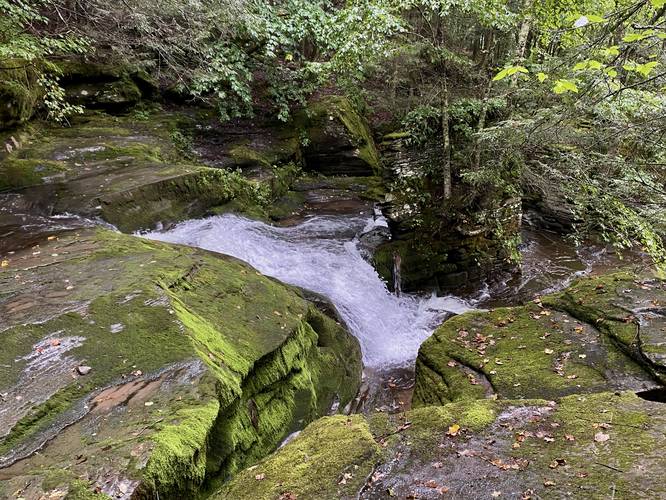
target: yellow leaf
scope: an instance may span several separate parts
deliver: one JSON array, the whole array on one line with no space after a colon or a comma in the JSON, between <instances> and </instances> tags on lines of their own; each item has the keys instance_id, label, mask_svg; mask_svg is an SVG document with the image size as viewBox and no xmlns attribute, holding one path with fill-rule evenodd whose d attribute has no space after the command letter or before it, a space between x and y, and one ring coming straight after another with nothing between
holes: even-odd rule
<instances>
[{"instance_id":1,"label":"yellow leaf","mask_svg":"<svg viewBox=\"0 0 666 500\"><path fill-rule=\"evenodd\" d=\"M0 267L7 267L9 266L9 262L8 260L4 260L0 262Z\"/></svg>"},{"instance_id":2,"label":"yellow leaf","mask_svg":"<svg viewBox=\"0 0 666 500\"><path fill-rule=\"evenodd\" d=\"M447 435L451 436L455 436L459 433L460 429L460 427L458 424L454 424L450 426L449 427L447 434Z\"/></svg>"}]
</instances>

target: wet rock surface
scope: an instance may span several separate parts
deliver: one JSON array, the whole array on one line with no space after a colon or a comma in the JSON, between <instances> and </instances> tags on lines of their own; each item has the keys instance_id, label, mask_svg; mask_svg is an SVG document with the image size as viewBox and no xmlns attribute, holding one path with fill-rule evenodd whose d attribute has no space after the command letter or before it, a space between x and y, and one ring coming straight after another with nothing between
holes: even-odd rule
<instances>
[{"instance_id":1,"label":"wet rock surface","mask_svg":"<svg viewBox=\"0 0 666 500\"><path fill-rule=\"evenodd\" d=\"M417 404L436 404L466 399L476 399L490 396L507 399L526 398L558 398L569 394L631 389L635 391L648 390L660 385L648 366L632 357L600 328L597 318L591 324L549 306L557 304L557 297L549 296L527 306L467 313L447 321L421 347L417 361L415 400Z\"/></svg>"},{"instance_id":2,"label":"wet rock surface","mask_svg":"<svg viewBox=\"0 0 666 500\"><path fill-rule=\"evenodd\" d=\"M185 158L173 139L183 114L166 112L154 113L149 121L130 116L118 117L91 112L74 120L72 128L36 124L11 153L5 153L0 166L0 189L17 191L31 204L29 213L41 216L73 214L89 218L101 218L125 231L145 229L204 214L213 207L235 200L250 205L257 202L256 192L259 188L256 183L224 170L208 168Z\"/></svg>"},{"instance_id":3,"label":"wet rock surface","mask_svg":"<svg viewBox=\"0 0 666 500\"><path fill-rule=\"evenodd\" d=\"M9 255L0 272L0 334L4 347L0 360L3 369L0 375L0 459L1 497L39 498L45 495L64 495L77 489L101 492L116 498L152 497L175 498L192 495L214 477L222 477L265 455L293 429L327 412L334 400L344 405L354 396L360 379L360 351L357 341L293 290L264 277L240 261L192 249L157 243L100 229L86 229L51 235L32 247Z\"/></svg>"},{"instance_id":4,"label":"wet rock surface","mask_svg":"<svg viewBox=\"0 0 666 500\"><path fill-rule=\"evenodd\" d=\"M632 393L599 393L588 395L571 395L556 402L543 400L505 401L484 400L415 409L396 416L377 414L368 417L366 424L354 420L345 424L356 430L357 440L343 439L323 421L315 422L289 444L253 468L240 474L218 493L218 498L455 498L658 498L666 492L663 481L658 473L666 464L663 454L665 415L661 404L640 399ZM339 438L332 452L324 455L317 443L325 443L334 436ZM364 441L364 425L368 424L375 442ZM299 463L297 477L293 465ZM318 494L310 494L314 487Z\"/></svg>"}]
</instances>

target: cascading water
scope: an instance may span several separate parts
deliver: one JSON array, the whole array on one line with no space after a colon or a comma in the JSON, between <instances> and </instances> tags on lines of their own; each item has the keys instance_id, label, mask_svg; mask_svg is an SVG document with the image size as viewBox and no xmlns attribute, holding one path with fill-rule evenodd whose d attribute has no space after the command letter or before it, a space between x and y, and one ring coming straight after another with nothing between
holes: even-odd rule
<instances>
[{"instance_id":1,"label":"cascading water","mask_svg":"<svg viewBox=\"0 0 666 500\"><path fill-rule=\"evenodd\" d=\"M371 229L374 223L363 217L337 216L315 216L296 226L288 227L277 227L233 215L224 215L207 219L187 221L166 232L147 233L148 238L199 247L233 256L247 262L264 274L323 295L333 302L350 330L360 341L366 367L382 369L410 365L416 356L420 345L447 314L464 312L470 308L466 302L454 297L431 297L427 298L405 295L399 297L390 293L374 269L363 257L358 245L358 235Z\"/></svg>"}]
</instances>

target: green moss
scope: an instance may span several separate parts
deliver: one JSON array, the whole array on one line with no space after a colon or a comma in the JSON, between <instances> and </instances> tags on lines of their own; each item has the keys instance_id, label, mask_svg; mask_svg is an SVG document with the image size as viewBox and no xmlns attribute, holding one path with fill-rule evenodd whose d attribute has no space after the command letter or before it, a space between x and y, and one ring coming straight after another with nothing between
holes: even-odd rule
<instances>
[{"instance_id":1,"label":"green moss","mask_svg":"<svg viewBox=\"0 0 666 500\"><path fill-rule=\"evenodd\" d=\"M45 178L52 177L64 177L69 168L61 162L46 160L29 160L16 158L15 156L10 156L2 161L0 165L0 190L14 189L41 184Z\"/></svg>"},{"instance_id":2,"label":"green moss","mask_svg":"<svg viewBox=\"0 0 666 500\"><path fill-rule=\"evenodd\" d=\"M63 498L66 500L103 500L111 498L104 494L98 493L93 490L90 484L84 481L78 480L70 483L67 495Z\"/></svg>"},{"instance_id":3,"label":"green moss","mask_svg":"<svg viewBox=\"0 0 666 500\"><path fill-rule=\"evenodd\" d=\"M373 438L363 417L359 416L339 416L320 419L306 428L296 439L256 466L242 472L220 490L213 498L227 498L260 500L276 498L283 494L291 493L301 498L354 498L372 471L375 462L379 456L379 448Z\"/></svg>"},{"instance_id":4,"label":"green moss","mask_svg":"<svg viewBox=\"0 0 666 500\"><path fill-rule=\"evenodd\" d=\"M626 354L642 365L661 381L666 383L666 366L659 361L662 350L661 342L663 335L658 324L652 325L648 319L639 327L641 309L656 307L666 297L664 281L647 276L638 276L623 271L603 276L582 278L576 281L565 291L544 298L544 303L553 308L565 311L580 321L595 326Z\"/></svg>"},{"instance_id":5,"label":"green moss","mask_svg":"<svg viewBox=\"0 0 666 500\"><path fill-rule=\"evenodd\" d=\"M42 89L37 83L37 73L34 68L40 65L39 61L29 64L19 60L7 60L3 62L5 66L18 68L13 70L3 70L0 75L0 103L0 130L20 125L30 119L42 94Z\"/></svg>"},{"instance_id":6,"label":"green moss","mask_svg":"<svg viewBox=\"0 0 666 500\"><path fill-rule=\"evenodd\" d=\"M612 495L615 489L620 496L640 496L648 491L657 496L664 492L663 483L660 479L643 478L642 470L649 464L653 467L659 467L654 457L663 457L658 460L662 465L666 461L658 448L663 440L663 433L658 430L663 420L650 410L648 405L632 393L601 393L582 396L570 396L562 399L548 420L555 423L550 430L554 441L546 446L536 438L526 439L513 455L530 460L530 466L544 471L544 479L554 480L560 488L579 491L582 496L586 490L591 495ZM549 470L549 465L557 459L566 460L566 467ZM607 441L599 441L594 438L599 433L607 435Z\"/></svg>"},{"instance_id":7,"label":"green moss","mask_svg":"<svg viewBox=\"0 0 666 500\"><path fill-rule=\"evenodd\" d=\"M383 136L383 140L387 141L391 141L408 138L412 135L408 132L404 131L397 131L399 132L394 132L387 134Z\"/></svg>"},{"instance_id":8,"label":"green moss","mask_svg":"<svg viewBox=\"0 0 666 500\"><path fill-rule=\"evenodd\" d=\"M42 490L46 491L54 489L64 484L67 484L74 480L75 478L72 472L68 470L58 469L49 470L45 475L41 485Z\"/></svg>"},{"instance_id":9,"label":"green moss","mask_svg":"<svg viewBox=\"0 0 666 500\"><path fill-rule=\"evenodd\" d=\"M615 289L622 287L632 287L634 277L626 273L616 273L602 277L584 278L575 282L564 292L543 298L545 303L552 307L564 310L581 321L597 326L625 346L629 348L635 343L637 330L636 326L633 322L625 320L629 315L628 311L623 310L612 303Z\"/></svg>"},{"instance_id":10,"label":"green moss","mask_svg":"<svg viewBox=\"0 0 666 500\"><path fill-rule=\"evenodd\" d=\"M439 404L447 401L472 400L492 394L506 399L527 398L554 398L578 392L594 392L622 386L625 377L649 380L649 375L608 341L598 331L587 325L581 325L565 314L532 304L524 307L503 308L488 312L471 312L450 319L422 345L417 361L417 371L414 401L416 405Z\"/></svg>"},{"instance_id":11,"label":"green moss","mask_svg":"<svg viewBox=\"0 0 666 500\"><path fill-rule=\"evenodd\" d=\"M208 403L192 408L182 409L169 417L176 423L166 425L151 437L154 447L143 476L147 482L147 486L156 491L167 491L171 496L180 495L191 496L196 492L206 476L208 440L216 421L220 407L218 399L211 399Z\"/></svg>"},{"instance_id":12,"label":"green moss","mask_svg":"<svg viewBox=\"0 0 666 500\"><path fill-rule=\"evenodd\" d=\"M61 417L99 389L119 384L135 369L154 377L167 367L202 359L209 370L197 380L194 394L162 401L159 408L168 419L157 426L154 416L135 411L125 417L127 429L137 428L136 435L108 441L104 448L111 456L129 448L134 438L144 440L153 447L146 470L139 468L130 472L145 479L142 492L158 491L162 498L177 498L191 494L212 477L224 476L268 454L287 433L326 413L336 396L344 406L354 395L360 380L360 349L357 341L332 320L324 316L291 289L263 276L238 261L189 248L172 246L104 230L91 230L43 243L44 255L68 249L58 267L37 266L26 272L35 274L28 282L52 284L58 291L65 277L71 285L65 304L88 303L77 312L62 313L62 300L44 305L47 321L24 321L3 332L4 349L0 362L12 368L0 371L0 388L7 389L17 382L26 365L20 359L30 353L36 343L57 331L83 338L82 344L68 351L68 363L85 363L93 368L87 376L71 379L67 371L63 387L19 420L0 446L0 454L31 442L57 424ZM2 283L13 283L16 268L0 273Z\"/></svg>"}]
</instances>

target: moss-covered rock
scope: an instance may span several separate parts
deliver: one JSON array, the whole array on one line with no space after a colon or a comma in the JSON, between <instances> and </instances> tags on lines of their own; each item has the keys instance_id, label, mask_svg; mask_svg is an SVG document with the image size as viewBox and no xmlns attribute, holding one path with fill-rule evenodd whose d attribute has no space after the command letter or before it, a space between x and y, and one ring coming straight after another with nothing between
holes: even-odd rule
<instances>
[{"instance_id":1,"label":"moss-covered rock","mask_svg":"<svg viewBox=\"0 0 666 500\"><path fill-rule=\"evenodd\" d=\"M400 256L402 266L401 283L403 292L432 289L446 293L452 290L459 294L462 289L470 292L498 272L515 269L520 260L519 246L521 239L522 201L512 189L500 189L467 185L464 179L454 179L452 197L443 201L440 194L441 182L437 179L442 160L441 145L436 141L418 145L410 144L403 133L386 135L380 145L385 168L385 176L388 189L384 211L395 239L378 250L375 261L378 272L391 283L394 255ZM517 168L497 173L504 178L506 187L516 185Z\"/></svg>"},{"instance_id":2,"label":"moss-covered rock","mask_svg":"<svg viewBox=\"0 0 666 500\"><path fill-rule=\"evenodd\" d=\"M73 103L82 105L92 109L102 109L113 112L123 112L139 103L144 96L150 97L158 87L151 77L144 71L137 67L115 60L93 62L82 59L70 59L58 63L59 68L62 73L61 81L66 90L68 100Z\"/></svg>"},{"instance_id":3,"label":"moss-covered rock","mask_svg":"<svg viewBox=\"0 0 666 500\"><path fill-rule=\"evenodd\" d=\"M381 160L368 124L364 118L356 111L349 100L340 96L326 96L315 101L295 116L294 125L300 132L306 168L327 175L381 175Z\"/></svg>"},{"instance_id":4,"label":"moss-covered rock","mask_svg":"<svg viewBox=\"0 0 666 500\"><path fill-rule=\"evenodd\" d=\"M666 384L666 281L655 277L634 275L622 272L599 277L587 277L576 281L563 292L544 298L544 302L550 306L567 312L580 321L593 325L609 337L628 355L646 367L657 379Z\"/></svg>"},{"instance_id":5,"label":"moss-covered rock","mask_svg":"<svg viewBox=\"0 0 666 500\"><path fill-rule=\"evenodd\" d=\"M312 423L295 439L257 465L243 471L212 497L216 499L243 499L252 500L286 498L337 498L342 499L355 498L372 472L374 466L380 455L380 449L370 432L368 424L361 415L347 417L341 416L324 418Z\"/></svg>"},{"instance_id":6,"label":"moss-covered rock","mask_svg":"<svg viewBox=\"0 0 666 500\"><path fill-rule=\"evenodd\" d=\"M533 303L527 306L466 313L448 320L422 345L417 359L414 401L418 405L441 404L449 401L470 400L487 397L511 399L524 398L539 398L552 399L575 393L599 392L616 389L649 390L659 385L644 364L626 355L613 338L596 328L599 322L594 321L589 324L567 314L545 306L554 298L546 298L543 303Z\"/></svg>"},{"instance_id":7,"label":"moss-covered rock","mask_svg":"<svg viewBox=\"0 0 666 500\"><path fill-rule=\"evenodd\" d=\"M290 432L327 413L334 400L344 405L353 397L359 384L361 367L359 343L294 290L264 277L240 261L185 247L172 246L103 230L90 229L46 238L35 247L10 255L0 274L0 324L4 347L0 357L0 392L3 396L3 411L0 416L0 464L3 487L0 496L19 491L28 499L58 490L76 496L87 483L91 494L134 495L140 498L184 498L266 455Z\"/></svg>"},{"instance_id":8,"label":"moss-covered rock","mask_svg":"<svg viewBox=\"0 0 666 500\"><path fill-rule=\"evenodd\" d=\"M223 207L233 201L237 211L256 213L265 217L271 201L284 196L301 170L292 163L268 168L266 175L255 177L243 175L234 169L210 168L185 157L177 140L180 124L187 116L179 112L153 111L148 112L149 120L137 120L132 117L116 117L101 113L90 113L74 119L71 128L35 123L30 137L0 161L0 190L14 190L22 188L24 193L34 192L47 204L42 209L46 215L67 213L103 218L125 232L146 229L206 214L216 207Z\"/></svg>"},{"instance_id":9,"label":"moss-covered rock","mask_svg":"<svg viewBox=\"0 0 666 500\"><path fill-rule=\"evenodd\" d=\"M540 400L506 401L477 400L416 409L399 415L371 414L366 425L356 416L344 433L344 419L317 421L299 436L256 467L242 472L215 498L250 498L261 500L284 498L438 498L449 495L454 498L608 498L657 498L666 494L666 488L658 473L666 464L664 454L666 416L658 403L643 400L630 393L597 393L564 397L557 403ZM377 444L367 439L367 424ZM358 437L354 440L347 436L353 429ZM372 452L378 445L382 455ZM350 483L353 491L345 490Z\"/></svg>"}]
</instances>

